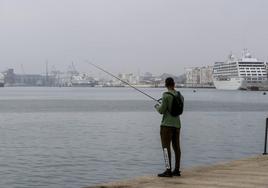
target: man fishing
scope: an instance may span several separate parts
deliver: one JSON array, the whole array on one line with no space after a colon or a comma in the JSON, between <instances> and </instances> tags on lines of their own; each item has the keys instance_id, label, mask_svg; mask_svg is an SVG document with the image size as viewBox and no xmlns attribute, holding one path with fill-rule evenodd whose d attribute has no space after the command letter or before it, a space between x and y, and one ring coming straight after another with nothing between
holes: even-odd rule
<instances>
[{"instance_id":1,"label":"man fishing","mask_svg":"<svg viewBox=\"0 0 268 188\"><path fill-rule=\"evenodd\" d=\"M180 176L180 160L181 156L180 145L180 129L181 125L179 117L183 110L183 97L180 93L175 90L175 84L174 79L170 77L165 80L165 85L168 90L168 92L163 93L162 101L161 105L156 103L155 107L160 114L163 114L163 116L161 124L161 128L160 132L162 145L164 153L164 157L166 165L166 171L161 174L158 174L159 177L165 177ZM133 86L127 82L119 78L111 73L96 65L91 62L87 62L91 65L100 70L117 79L141 93L145 95L160 104L159 100L158 100L137 88ZM175 153L175 169L171 172L171 158L170 143L172 142L173 149ZM177 104L176 101L180 101Z\"/></svg>"},{"instance_id":2,"label":"man fishing","mask_svg":"<svg viewBox=\"0 0 268 188\"><path fill-rule=\"evenodd\" d=\"M180 148L180 130L181 124L179 115L182 113L183 106L183 97L180 93L175 90L175 84L174 79L170 77L165 80L165 85L168 91L163 93L162 98L162 104L156 104L155 107L158 112L163 115L161 123L160 132L162 146L163 150L166 169L163 173L157 175L160 177L166 177L179 176L181 175L180 170L181 151ZM173 172L171 166L171 153L170 144L171 142L175 155L175 167ZM172 100L177 100L178 104L182 106L182 107L177 107L177 109L174 109L174 102L176 102ZM173 113L177 110L178 112Z\"/></svg>"}]
</instances>

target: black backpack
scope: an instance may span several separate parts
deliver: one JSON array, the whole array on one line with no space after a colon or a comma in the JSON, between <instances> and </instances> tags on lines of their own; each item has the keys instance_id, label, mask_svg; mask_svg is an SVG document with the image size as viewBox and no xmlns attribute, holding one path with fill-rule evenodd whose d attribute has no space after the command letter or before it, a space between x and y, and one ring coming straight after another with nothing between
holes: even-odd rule
<instances>
[{"instance_id":1,"label":"black backpack","mask_svg":"<svg viewBox=\"0 0 268 188\"><path fill-rule=\"evenodd\" d=\"M171 115L176 117L182 114L183 113L184 103L184 99L182 95L181 95L179 91L177 91L177 96L176 96L169 92L167 92L165 93L173 96L172 105L170 113Z\"/></svg>"}]
</instances>

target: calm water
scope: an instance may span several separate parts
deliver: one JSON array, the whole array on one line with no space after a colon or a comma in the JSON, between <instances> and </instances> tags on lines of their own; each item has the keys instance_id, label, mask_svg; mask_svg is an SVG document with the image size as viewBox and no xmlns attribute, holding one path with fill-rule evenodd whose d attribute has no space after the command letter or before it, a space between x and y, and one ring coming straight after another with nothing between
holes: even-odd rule
<instances>
[{"instance_id":1,"label":"calm water","mask_svg":"<svg viewBox=\"0 0 268 188\"><path fill-rule=\"evenodd\" d=\"M0 188L13 187L21 188L38 187L61 188L74 188L92 185L99 183L149 174L156 174L164 169L159 133L159 127L161 116L154 111L154 102L130 88L0 88ZM265 119L268 115L268 96L259 92L237 91L220 91L208 89L198 89L195 93L190 89L181 89L186 101L185 111L182 117L182 168L208 164L261 154L263 151L265 123ZM142 89L156 98L160 98L164 89Z\"/></svg>"}]
</instances>

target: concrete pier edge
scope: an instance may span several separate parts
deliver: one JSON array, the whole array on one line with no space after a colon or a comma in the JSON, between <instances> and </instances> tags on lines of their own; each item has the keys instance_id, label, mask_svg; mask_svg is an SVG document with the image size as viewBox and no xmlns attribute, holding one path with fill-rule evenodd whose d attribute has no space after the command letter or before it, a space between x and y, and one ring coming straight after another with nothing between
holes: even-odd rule
<instances>
[{"instance_id":1,"label":"concrete pier edge","mask_svg":"<svg viewBox=\"0 0 268 188\"><path fill-rule=\"evenodd\" d=\"M195 167L187 169L183 169L181 177L163 178L156 177L156 175L150 176L137 177L133 179L119 181L92 186L86 187L87 188L178 188L236 188L268 188L268 155L261 155L252 157L238 160L234 160L229 162L223 162L213 165Z\"/></svg>"}]
</instances>

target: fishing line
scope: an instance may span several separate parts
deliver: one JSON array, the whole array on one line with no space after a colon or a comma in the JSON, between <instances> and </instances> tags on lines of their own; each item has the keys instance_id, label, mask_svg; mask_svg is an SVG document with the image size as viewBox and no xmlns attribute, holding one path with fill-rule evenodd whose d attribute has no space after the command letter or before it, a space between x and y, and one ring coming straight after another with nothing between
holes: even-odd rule
<instances>
[{"instance_id":1,"label":"fishing line","mask_svg":"<svg viewBox=\"0 0 268 188\"><path fill-rule=\"evenodd\" d=\"M158 100L144 92L137 88L132 85L126 81L123 80L111 73L96 65L91 62L87 61L87 63L104 72L109 75L126 84L132 88L148 97L157 102L160 103L160 100Z\"/></svg>"}]
</instances>

